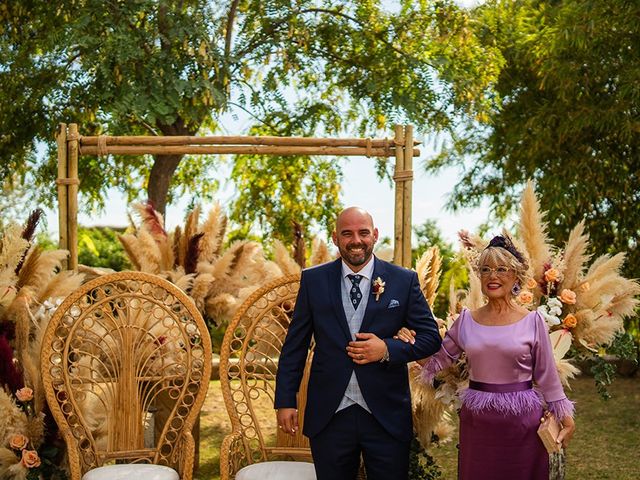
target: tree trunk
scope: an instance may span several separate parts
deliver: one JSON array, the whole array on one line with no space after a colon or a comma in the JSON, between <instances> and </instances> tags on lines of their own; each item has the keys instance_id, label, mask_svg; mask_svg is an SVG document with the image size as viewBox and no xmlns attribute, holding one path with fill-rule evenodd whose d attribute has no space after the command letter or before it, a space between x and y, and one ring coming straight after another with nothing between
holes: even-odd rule
<instances>
[{"instance_id":1,"label":"tree trunk","mask_svg":"<svg viewBox=\"0 0 640 480\"><path fill-rule=\"evenodd\" d=\"M149 176L147 190L148 194L148 198L152 203L154 207L164 218L166 211L166 205L168 193L172 178L176 170L184 155L155 155L155 160ZM186 126L182 118L177 118L175 122L169 125L160 123L156 124L157 128L161 131L164 136L193 136L197 130L191 129Z\"/></svg>"},{"instance_id":2,"label":"tree trunk","mask_svg":"<svg viewBox=\"0 0 640 480\"><path fill-rule=\"evenodd\" d=\"M149 199L156 210L165 217L167 197L173 175L184 155L156 155L154 163L150 172L147 189Z\"/></svg>"}]
</instances>

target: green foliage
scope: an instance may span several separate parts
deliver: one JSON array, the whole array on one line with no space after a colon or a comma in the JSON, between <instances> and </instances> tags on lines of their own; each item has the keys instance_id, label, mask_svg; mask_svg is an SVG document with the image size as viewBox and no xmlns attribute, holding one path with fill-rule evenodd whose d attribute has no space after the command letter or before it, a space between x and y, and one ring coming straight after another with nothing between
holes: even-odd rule
<instances>
[{"instance_id":1,"label":"green foliage","mask_svg":"<svg viewBox=\"0 0 640 480\"><path fill-rule=\"evenodd\" d=\"M449 307L449 293L452 281L456 290L462 289L468 287L468 271L466 267L464 259L458 252L454 251L454 247L443 238L442 233L437 226L435 220L428 219L421 225L413 227L414 232L418 240L416 245L412 252L412 262L414 266L417 261L428 248L435 245L439 248L442 258L442 262L440 284L434 305L431 306L435 315L439 318L446 318Z\"/></svg>"},{"instance_id":2,"label":"green foliage","mask_svg":"<svg viewBox=\"0 0 640 480\"><path fill-rule=\"evenodd\" d=\"M637 365L638 361L638 348L634 341L632 336L627 333L622 332L618 332L611 343L603 350L609 355L593 355L593 364L590 369L594 377L596 388L601 397L605 400L612 398L607 388L614 381L616 374L616 365L612 359L619 360L629 360L633 362Z\"/></svg>"},{"instance_id":3,"label":"green foliage","mask_svg":"<svg viewBox=\"0 0 640 480\"><path fill-rule=\"evenodd\" d=\"M475 206L487 197L498 217L503 218L516 207L522 187L528 178L534 178L542 209L548 212L549 232L555 241L565 240L570 229L581 220L585 219L594 254L629 251L625 268L628 276L637 277L640 273L639 239L640 211L637 207L640 195L638 116L640 108L640 31L637 20L640 15L640 3L617 0L604 2L520 0L516 1L492 0L475 9L473 27L483 43L499 48L504 63L495 86L497 106L486 118L468 117L451 145L428 165L431 172L445 165L464 165L464 172L451 197L451 207Z\"/></svg>"},{"instance_id":4,"label":"green foliage","mask_svg":"<svg viewBox=\"0 0 640 480\"><path fill-rule=\"evenodd\" d=\"M79 263L87 266L94 267L108 268L117 271L127 270L131 269L131 265L125 252L117 237L118 231L108 227L80 227L78 230L78 259Z\"/></svg>"},{"instance_id":5,"label":"green foliage","mask_svg":"<svg viewBox=\"0 0 640 480\"><path fill-rule=\"evenodd\" d=\"M469 15L451 0L428 1L405 0L391 9L385 1L334 0L285 2L278 0L183 1L145 0L106 3L94 0L62 0L54 3L37 0L30 2L4 2L0 8L0 84L0 158L6 159L0 168L0 179L12 172L34 171L42 200L51 203L55 191L52 187L56 174L53 134L59 121L79 123L82 135L189 135L221 131L228 116L248 116L252 123L247 130L282 135L331 135L356 132L369 136L387 134L393 122L415 122L423 129L450 129L456 113L486 112L492 103L487 91L497 74L495 49L477 42ZM235 170L240 194L233 209L244 230L257 226L286 238L293 220L326 223L326 217L339 208L335 185L341 173L335 162L304 159L281 161L241 157ZM79 168L83 205L88 209L104 207L107 188L118 188L131 199L140 198L144 187L163 212L164 202L188 191L195 197L207 199L214 195L217 157L185 163L180 156L83 158ZM304 186L274 197L286 203L272 213L272 199L250 187L262 174L279 181L293 167L288 186L298 179ZM45 155L36 155L37 145L45 146ZM385 164L378 162L378 172L385 174ZM255 209L256 219L247 208Z\"/></svg>"},{"instance_id":6,"label":"green foliage","mask_svg":"<svg viewBox=\"0 0 640 480\"><path fill-rule=\"evenodd\" d=\"M442 472L434 460L421 445L415 436L414 437L411 442L410 448L409 479L414 480L429 480L441 478Z\"/></svg>"}]
</instances>

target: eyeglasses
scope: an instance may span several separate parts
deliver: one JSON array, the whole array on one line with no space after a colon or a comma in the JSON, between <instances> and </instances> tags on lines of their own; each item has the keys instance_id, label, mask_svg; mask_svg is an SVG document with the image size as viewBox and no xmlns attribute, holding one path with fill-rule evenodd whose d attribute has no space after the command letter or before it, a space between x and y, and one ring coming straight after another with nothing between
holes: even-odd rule
<instances>
[{"instance_id":1,"label":"eyeglasses","mask_svg":"<svg viewBox=\"0 0 640 480\"><path fill-rule=\"evenodd\" d=\"M495 272L498 277L503 277L507 275L511 269L506 266L498 266L493 268L486 266L482 266L479 270L481 276L485 277L490 276L492 272Z\"/></svg>"}]
</instances>

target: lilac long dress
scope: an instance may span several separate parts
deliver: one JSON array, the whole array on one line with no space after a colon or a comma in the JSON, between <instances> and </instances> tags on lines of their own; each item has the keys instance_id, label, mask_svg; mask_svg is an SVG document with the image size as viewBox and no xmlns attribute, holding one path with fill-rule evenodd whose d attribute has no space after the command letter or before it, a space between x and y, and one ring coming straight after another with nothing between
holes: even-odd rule
<instances>
[{"instance_id":1,"label":"lilac long dress","mask_svg":"<svg viewBox=\"0 0 640 480\"><path fill-rule=\"evenodd\" d=\"M488 326L477 323L465 308L445 336L440 351L430 358L422 372L423 379L431 384L436 373L452 364L462 353L466 352L471 384L461 395L458 478L464 480L549 480L549 457L536 432L545 406L560 419L573 414L573 403L566 398L556 368L546 324L538 312L531 312L516 323L502 326ZM536 387L532 389L532 380Z\"/></svg>"}]
</instances>

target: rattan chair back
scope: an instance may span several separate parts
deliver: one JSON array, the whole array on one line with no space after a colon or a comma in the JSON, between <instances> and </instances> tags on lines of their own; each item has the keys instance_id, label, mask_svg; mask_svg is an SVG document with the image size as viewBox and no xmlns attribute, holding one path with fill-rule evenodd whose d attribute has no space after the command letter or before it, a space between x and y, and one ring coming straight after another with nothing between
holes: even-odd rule
<instances>
[{"instance_id":1,"label":"rattan chair back","mask_svg":"<svg viewBox=\"0 0 640 480\"><path fill-rule=\"evenodd\" d=\"M72 480L79 480L88 470L111 463L148 463L171 466L183 479L191 480L194 460L193 426L205 398L211 371L211 342L207 327L191 299L176 286L157 276L140 272L122 272L99 277L89 282L73 293L60 305L46 329L41 354L43 381L48 404L66 442Z\"/></svg>"},{"instance_id":2,"label":"rattan chair back","mask_svg":"<svg viewBox=\"0 0 640 480\"><path fill-rule=\"evenodd\" d=\"M233 477L242 466L258 462L277 459L311 459L308 440L302 433L308 379L313 351L313 341L310 349L298 398L299 430L294 438L276 429L276 417L273 408L275 381L278 359L292 315L299 286L299 274L278 279L255 291L242 305L227 328L221 349L220 368L220 378L225 404L232 423L232 433L224 439L221 449L221 476L223 480Z\"/></svg>"}]
</instances>

